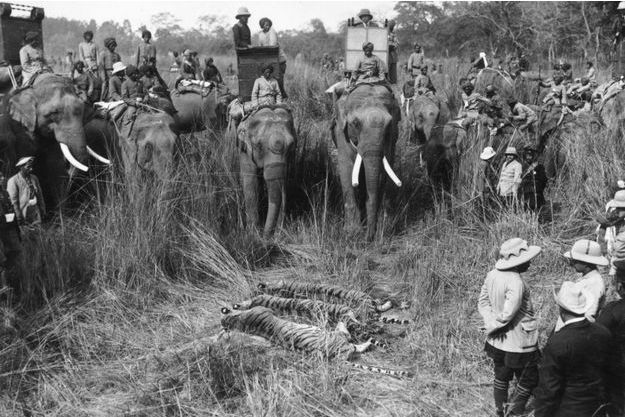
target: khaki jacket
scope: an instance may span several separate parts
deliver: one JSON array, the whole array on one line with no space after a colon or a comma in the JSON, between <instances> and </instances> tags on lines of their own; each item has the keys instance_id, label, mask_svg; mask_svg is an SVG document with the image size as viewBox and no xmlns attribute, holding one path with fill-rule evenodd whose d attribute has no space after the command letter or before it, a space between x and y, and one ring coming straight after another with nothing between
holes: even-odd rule
<instances>
[{"instance_id":1,"label":"khaki jacket","mask_svg":"<svg viewBox=\"0 0 625 417\"><path fill-rule=\"evenodd\" d=\"M501 271L494 269L488 273L481 290L478 305L478 310L483 319L487 334L487 343L498 349L508 352L523 353L537 351L538 329L533 306L531 301L529 289L522 279L520 273L509 271Z\"/></svg>"}]
</instances>

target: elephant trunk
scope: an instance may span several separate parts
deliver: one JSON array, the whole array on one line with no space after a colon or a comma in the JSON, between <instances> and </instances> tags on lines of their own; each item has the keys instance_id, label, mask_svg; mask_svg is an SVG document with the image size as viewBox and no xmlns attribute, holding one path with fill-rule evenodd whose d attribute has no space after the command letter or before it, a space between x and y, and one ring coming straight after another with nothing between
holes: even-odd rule
<instances>
[{"instance_id":1,"label":"elephant trunk","mask_svg":"<svg viewBox=\"0 0 625 417\"><path fill-rule=\"evenodd\" d=\"M363 158L364 162L367 197L366 209L367 213L367 241L373 241L377 226L377 220L380 198L382 192L381 185L381 177L382 159L381 155L370 155Z\"/></svg>"},{"instance_id":2,"label":"elephant trunk","mask_svg":"<svg viewBox=\"0 0 625 417\"><path fill-rule=\"evenodd\" d=\"M282 162L277 162L265 166L263 175L266 182L268 194L268 207L264 231L264 237L269 238L273 235L281 210L284 206L285 202L284 200L285 191L284 187L285 183L286 169L286 164Z\"/></svg>"}]
</instances>

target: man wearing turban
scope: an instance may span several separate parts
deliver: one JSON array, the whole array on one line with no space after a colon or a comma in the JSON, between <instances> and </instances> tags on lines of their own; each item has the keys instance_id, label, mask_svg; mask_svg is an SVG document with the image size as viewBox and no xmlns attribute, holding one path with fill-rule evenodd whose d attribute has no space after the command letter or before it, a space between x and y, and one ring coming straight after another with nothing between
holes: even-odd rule
<instances>
[{"instance_id":1,"label":"man wearing turban","mask_svg":"<svg viewBox=\"0 0 625 417\"><path fill-rule=\"evenodd\" d=\"M38 72L42 71L46 65L40 41L40 37L38 32L30 31L26 33L24 40L24 46L19 50L20 62L22 69L22 85L26 85L33 76Z\"/></svg>"},{"instance_id":2,"label":"man wearing turban","mask_svg":"<svg viewBox=\"0 0 625 417\"><path fill-rule=\"evenodd\" d=\"M356 65L356 69L351 79L356 79L356 84L363 82L376 82L385 80L386 78L387 69L385 63L380 58L373 54L374 46L371 42L365 42L362 47L365 55L360 58Z\"/></svg>"},{"instance_id":3,"label":"man wearing turban","mask_svg":"<svg viewBox=\"0 0 625 417\"><path fill-rule=\"evenodd\" d=\"M115 50L117 46L115 38L109 37L104 40L105 49L100 54L99 61L100 69L99 67L100 74L100 78L103 82L102 92L101 97L103 102L108 96L108 92L109 80L112 74L113 64L121 61L121 57Z\"/></svg>"}]
</instances>

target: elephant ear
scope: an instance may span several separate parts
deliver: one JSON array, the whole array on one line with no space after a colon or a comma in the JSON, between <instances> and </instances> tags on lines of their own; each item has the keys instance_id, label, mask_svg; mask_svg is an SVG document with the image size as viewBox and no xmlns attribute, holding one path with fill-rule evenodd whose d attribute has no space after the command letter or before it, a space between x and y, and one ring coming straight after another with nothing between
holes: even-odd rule
<instances>
[{"instance_id":1,"label":"elephant ear","mask_svg":"<svg viewBox=\"0 0 625 417\"><path fill-rule=\"evenodd\" d=\"M9 99L9 112L13 120L17 121L23 125L31 135L33 134L37 125L37 115L36 100L32 89L27 89L19 92Z\"/></svg>"}]
</instances>

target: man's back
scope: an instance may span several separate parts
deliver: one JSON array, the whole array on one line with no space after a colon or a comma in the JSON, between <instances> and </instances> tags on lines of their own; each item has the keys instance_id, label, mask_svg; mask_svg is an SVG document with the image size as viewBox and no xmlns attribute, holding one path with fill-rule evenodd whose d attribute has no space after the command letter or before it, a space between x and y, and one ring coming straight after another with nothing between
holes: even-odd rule
<instances>
[{"instance_id":1,"label":"man's back","mask_svg":"<svg viewBox=\"0 0 625 417\"><path fill-rule=\"evenodd\" d=\"M568 416L591 417L600 406L608 401L607 386L613 340L608 330L601 325L584 320L566 325L550 337L543 351L543 358L539 367L540 373L540 384L535 392L536 400L536 417L563 417Z\"/></svg>"},{"instance_id":2,"label":"man's back","mask_svg":"<svg viewBox=\"0 0 625 417\"><path fill-rule=\"evenodd\" d=\"M611 331L617 345L623 350L625 349L625 299L622 299L608 303L602 310L596 321L604 326Z\"/></svg>"}]
</instances>

